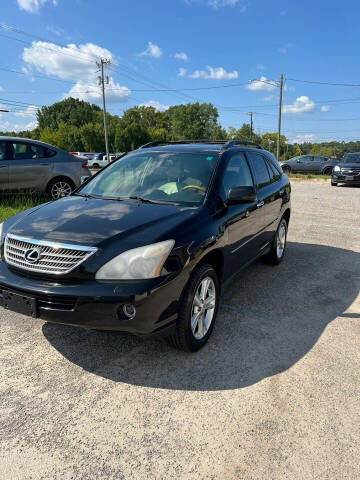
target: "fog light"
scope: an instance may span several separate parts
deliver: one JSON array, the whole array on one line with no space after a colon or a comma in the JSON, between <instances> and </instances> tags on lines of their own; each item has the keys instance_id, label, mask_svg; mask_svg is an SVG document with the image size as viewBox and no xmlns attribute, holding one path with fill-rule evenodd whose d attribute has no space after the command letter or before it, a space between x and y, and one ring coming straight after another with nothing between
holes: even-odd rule
<instances>
[{"instance_id":1,"label":"fog light","mask_svg":"<svg viewBox=\"0 0 360 480\"><path fill-rule=\"evenodd\" d=\"M123 311L125 316L129 319L130 319L134 318L136 314L136 310L134 306L131 304L124 304L123 307Z\"/></svg>"}]
</instances>

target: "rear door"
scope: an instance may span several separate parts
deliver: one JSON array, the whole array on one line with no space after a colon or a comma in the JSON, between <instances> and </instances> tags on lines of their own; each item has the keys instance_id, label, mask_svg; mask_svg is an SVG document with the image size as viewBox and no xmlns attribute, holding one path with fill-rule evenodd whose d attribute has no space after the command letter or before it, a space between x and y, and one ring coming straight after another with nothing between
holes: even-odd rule
<instances>
[{"instance_id":1,"label":"rear door","mask_svg":"<svg viewBox=\"0 0 360 480\"><path fill-rule=\"evenodd\" d=\"M311 156L310 166L310 170L308 171L315 172L320 172L322 169L322 167L325 162L325 158L321 156L317 156L317 155L315 156Z\"/></svg>"},{"instance_id":2,"label":"rear door","mask_svg":"<svg viewBox=\"0 0 360 480\"><path fill-rule=\"evenodd\" d=\"M51 157L56 153L51 150L40 145L34 144L30 142L12 141L11 146L12 160L9 167L9 188L14 191L21 190L27 190L44 191L51 173Z\"/></svg>"},{"instance_id":3,"label":"rear door","mask_svg":"<svg viewBox=\"0 0 360 480\"><path fill-rule=\"evenodd\" d=\"M6 141L0 141L0 192L6 192L9 188L9 164L10 160L9 151L10 144Z\"/></svg>"},{"instance_id":4,"label":"rear door","mask_svg":"<svg viewBox=\"0 0 360 480\"><path fill-rule=\"evenodd\" d=\"M227 270L230 275L235 272L257 255L258 249L258 244L257 236L262 227L263 222L262 215L263 212L257 208L257 202L243 204L232 204L228 205L226 214L223 219L223 230L226 231L228 238L228 255ZM242 152L237 152L229 159L223 175L222 188L226 199L231 188L241 186L254 186L254 180L249 165L245 156Z\"/></svg>"},{"instance_id":5,"label":"rear door","mask_svg":"<svg viewBox=\"0 0 360 480\"><path fill-rule=\"evenodd\" d=\"M311 169L311 158L313 158L309 155L306 155L298 158L294 167L294 171L304 172L312 170Z\"/></svg>"},{"instance_id":6,"label":"rear door","mask_svg":"<svg viewBox=\"0 0 360 480\"><path fill-rule=\"evenodd\" d=\"M258 200L257 207L262 210L263 214L262 221L263 221L261 233L259 236L259 248L262 249L266 247L268 243L272 241L280 211L282 202L282 194L280 182L280 174L266 157L260 153L251 152L247 152L247 156L251 162L258 192Z\"/></svg>"}]
</instances>

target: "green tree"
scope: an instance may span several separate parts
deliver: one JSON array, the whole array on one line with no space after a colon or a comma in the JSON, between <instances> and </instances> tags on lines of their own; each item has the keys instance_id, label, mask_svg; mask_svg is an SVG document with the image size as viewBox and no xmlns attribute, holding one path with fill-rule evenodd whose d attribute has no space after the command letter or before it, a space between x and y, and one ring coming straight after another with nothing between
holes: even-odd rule
<instances>
[{"instance_id":1,"label":"green tree","mask_svg":"<svg viewBox=\"0 0 360 480\"><path fill-rule=\"evenodd\" d=\"M76 99L70 97L64 100L57 102L50 106L44 106L39 109L37 113L37 119L39 128L41 129L49 128L54 131L58 130L61 122L62 123L75 126L79 128L83 125L94 121L98 121L100 109L97 105L92 105L86 102Z\"/></svg>"},{"instance_id":2,"label":"green tree","mask_svg":"<svg viewBox=\"0 0 360 480\"><path fill-rule=\"evenodd\" d=\"M218 134L218 111L212 104L206 103L201 104L199 102L173 106L165 112L168 120L168 127L172 140L182 140L191 139L195 140L204 139L210 139L214 138L214 134Z\"/></svg>"}]
</instances>

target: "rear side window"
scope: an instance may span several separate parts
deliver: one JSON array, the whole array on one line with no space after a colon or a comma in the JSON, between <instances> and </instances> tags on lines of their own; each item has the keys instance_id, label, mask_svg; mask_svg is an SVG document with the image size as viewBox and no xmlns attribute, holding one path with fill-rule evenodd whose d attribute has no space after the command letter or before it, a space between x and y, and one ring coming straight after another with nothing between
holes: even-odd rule
<instances>
[{"instance_id":1,"label":"rear side window","mask_svg":"<svg viewBox=\"0 0 360 480\"><path fill-rule=\"evenodd\" d=\"M6 159L7 143L8 142L2 141L0 143L0 161Z\"/></svg>"},{"instance_id":2,"label":"rear side window","mask_svg":"<svg viewBox=\"0 0 360 480\"><path fill-rule=\"evenodd\" d=\"M29 142L12 142L13 158L15 160L31 159L44 158L48 158L56 154L55 152L47 148L40 145L28 143Z\"/></svg>"},{"instance_id":3,"label":"rear side window","mask_svg":"<svg viewBox=\"0 0 360 480\"><path fill-rule=\"evenodd\" d=\"M247 155L251 162L255 173L255 177L258 188L262 188L270 183L270 176L269 171L267 167L266 162L263 156L257 153L249 152Z\"/></svg>"},{"instance_id":4,"label":"rear side window","mask_svg":"<svg viewBox=\"0 0 360 480\"><path fill-rule=\"evenodd\" d=\"M278 171L275 167L271 162L271 161L266 160L266 164L267 164L270 176L270 181L272 182L276 182L280 177L280 175Z\"/></svg>"},{"instance_id":5,"label":"rear side window","mask_svg":"<svg viewBox=\"0 0 360 480\"><path fill-rule=\"evenodd\" d=\"M223 178L223 186L227 196L232 187L244 186L253 186L253 181L252 177L247 161L245 157L242 153L238 153L231 157L228 162Z\"/></svg>"}]
</instances>

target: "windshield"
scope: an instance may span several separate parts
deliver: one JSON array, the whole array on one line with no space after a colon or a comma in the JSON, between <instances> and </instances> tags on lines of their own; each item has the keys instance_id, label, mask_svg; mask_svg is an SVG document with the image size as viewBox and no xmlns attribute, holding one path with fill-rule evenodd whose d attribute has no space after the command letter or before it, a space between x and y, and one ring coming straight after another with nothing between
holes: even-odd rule
<instances>
[{"instance_id":1,"label":"windshield","mask_svg":"<svg viewBox=\"0 0 360 480\"><path fill-rule=\"evenodd\" d=\"M149 152L144 151L129 154L112 164L101 172L92 180L79 190L78 194L110 199L122 199L132 197L140 197L144 199L155 201L191 205L197 205L202 203L206 194L213 172L218 160L218 155L176 152Z\"/></svg>"},{"instance_id":2,"label":"windshield","mask_svg":"<svg viewBox=\"0 0 360 480\"><path fill-rule=\"evenodd\" d=\"M345 155L342 160L342 163L360 163L360 153L349 153Z\"/></svg>"}]
</instances>

